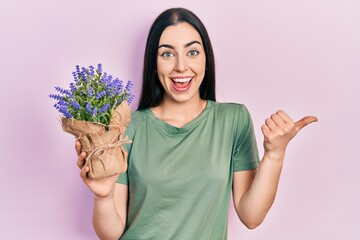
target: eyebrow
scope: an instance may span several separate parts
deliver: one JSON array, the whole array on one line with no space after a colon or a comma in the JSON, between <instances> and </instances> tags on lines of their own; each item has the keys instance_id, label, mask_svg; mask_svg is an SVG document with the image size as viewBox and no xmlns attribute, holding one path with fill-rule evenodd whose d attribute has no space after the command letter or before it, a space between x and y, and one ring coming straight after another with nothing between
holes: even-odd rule
<instances>
[{"instance_id":1,"label":"eyebrow","mask_svg":"<svg viewBox=\"0 0 360 240\"><path fill-rule=\"evenodd\" d=\"M201 43L199 41L195 40L193 41L192 41L188 43L187 43L183 46L186 48L194 44L198 44L201 45ZM162 47L173 49L175 49L175 47L169 44L161 44L158 48L160 49Z\"/></svg>"}]
</instances>

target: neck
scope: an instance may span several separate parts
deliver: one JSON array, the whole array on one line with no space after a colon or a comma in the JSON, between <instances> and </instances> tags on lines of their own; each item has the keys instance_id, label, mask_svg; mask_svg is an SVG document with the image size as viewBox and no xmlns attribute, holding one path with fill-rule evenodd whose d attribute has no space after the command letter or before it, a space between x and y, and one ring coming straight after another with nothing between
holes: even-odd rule
<instances>
[{"instance_id":1,"label":"neck","mask_svg":"<svg viewBox=\"0 0 360 240\"><path fill-rule=\"evenodd\" d=\"M206 106L206 100L201 99L200 97L194 98L189 101L183 102L176 102L169 99L164 96L164 98L160 105L152 109L153 113L160 119L168 123L177 127L182 127L200 115Z\"/></svg>"}]
</instances>

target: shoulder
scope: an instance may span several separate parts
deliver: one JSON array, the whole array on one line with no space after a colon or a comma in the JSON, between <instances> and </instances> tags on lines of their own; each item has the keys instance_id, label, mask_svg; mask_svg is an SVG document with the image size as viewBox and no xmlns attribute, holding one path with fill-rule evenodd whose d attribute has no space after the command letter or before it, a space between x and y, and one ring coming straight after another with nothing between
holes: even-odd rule
<instances>
[{"instance_id":1,"label":"shoulder","mask_svg":"<svg viewBox=\"0 0 360 240\"><path fill-rule=\"evenodd\" d=\"M244 106L245 108L245 105L240 103L226 102L214 102L214 107L220 110L227 111L232 111L243 108Z\"/></svg>"},{"instance_id":2,"label":"shoulder","mask_svg":"<svg viewBox=\"0 0 360 240\"><path fill-rule=\"evenodd\" d=\"M145 110L140 110L142 111L135 111L131 113L131 120L125 131L124 135L128 137L128 139L133 140L136 138L137 130L143 126L146 118L147 118ZM126 144L125 143L124 148L127 152L131 152L130 151L132 144Z\"/></svg>"},{"instance_id":3,"label":"shoulder","mask_svg":"<svg viewBox=\"0 0 360 240\"><path fill-rule=\"evenodd\" d=\"M214 110L216 114L220 114L220 116L232 117L237 119L240 118L248 118L250 117L250 113L248 109L245 105L240 103L226 102L221 102L223 103L218 102L214 102Z\"/></svg>"},{"instance_id":4,"label":"shoulder","mask_svg":"<svg viewBox=\"0 0 360 240\"><path fill-rule=\"evenodd\" d=\"M131 117L131 122L134 124L139 124L141 122L145 121L149 118L150 114L148 113L152 110L148 109L143 109L145 110L137 110L132 112Z\"/></svg>"},{"instance_id":5,"label":"shoulder","mask_svg":"<svg viewBox=\"0 0 360 240\"><path fill-rule=\"evenodd\" d=\"M136 125L142 122L147 120L149 117L149 113L150 109L145 109L143 110L137 110L132 112L131 117L131 124Z\"/></svg>"},{"instance_id":6,"label":"shoulder","mask_svg":"<svg viewBox=\"0 0 360 240\"><path fill-rule=\"evenodd\" d=\"M141 120L139 119L144 118L145 114L143 113L147 110L136 110L138 111L133 111L131 114L131 119L133 123L134 119L136 121Z\"/></svg>"},{"instance_id":7,"label":"shoulder","mask_svg":"<svg viewBox=\"0 0 360 240\"><path fill-rule=\"evenodd\" d=\"M215 104L214 102L214 113L213 113L216 120L216 121L220 123L222 127L229 127L233 130L238 129L235 131L241 131L244 129L246 129L252 125L252 120L251 115L248 109L245 104L229 102L223 103L216 102Z\"/></svg>"},{"instance_id":8,"label":"shoulder","mask_svg":"<svg viewBox=\"0 0 360 240\"><path fill-rule=\"evenodd\" d=\"M147 110L136 110L138 111L133 111L131 114L131 120L127 128L126 133L130 135L133 135L137 127L142 124L147 117L148 114L147 113L146 114Z\"/></svg>"}]
</instances>

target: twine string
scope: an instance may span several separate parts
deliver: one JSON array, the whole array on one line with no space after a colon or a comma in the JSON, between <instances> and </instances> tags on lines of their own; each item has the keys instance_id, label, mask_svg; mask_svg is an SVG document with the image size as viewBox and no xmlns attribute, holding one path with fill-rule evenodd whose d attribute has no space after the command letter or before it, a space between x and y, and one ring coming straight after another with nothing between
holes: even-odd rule
<instances>
[{"instance_id":1,"label":"twine string","mask_svg":"<svg viewBox=\"0 0 360 240\"><path fill-rule=\"evenodd\" d=\"M93 155L102 151L102 153L103 154L99 155L99 159L102 160L102 157L106 150L113 148L116 148L122 145L122 144L131 143L133 142L127 138L129 137L127 135L126 137L121 139L121 138L117 141L113 143L105 144L101 143L101 145L93 149L83 149L83 151L88 152L90 152L91 153L87 156L86 161L90 160L92 156ZM115 138L122 134L120 133L119 133L115 135L114 138Z\"/></svg>"}]
</instances>

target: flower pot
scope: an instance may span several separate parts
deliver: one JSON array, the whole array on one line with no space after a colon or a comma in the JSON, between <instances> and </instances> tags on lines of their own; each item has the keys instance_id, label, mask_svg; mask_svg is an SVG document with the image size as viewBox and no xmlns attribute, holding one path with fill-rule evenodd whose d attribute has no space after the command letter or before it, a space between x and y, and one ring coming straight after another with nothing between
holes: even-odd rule
<instances>
[{"instance_id":1,"label":"flower pot","mask_svg":"<svg viewBox=\"0 0 360 240\"><path fill-rule=\"evenodd\" d=\"M95 123L62 117L61 122L63 130L75 136L81 143L82 147L82 151L85 151L87 155L85 162L85 166L89 166L90 170L88 173L88 177L94 179L108 177L127 171L127 152L123 149L122 144L131 143L131 140L124 136L124 133L131 119L131 111L126 101L123 101L117 108L112 111L112 117L107 131L104 125L99 123Z\"/></svg>"}]
</instances>

